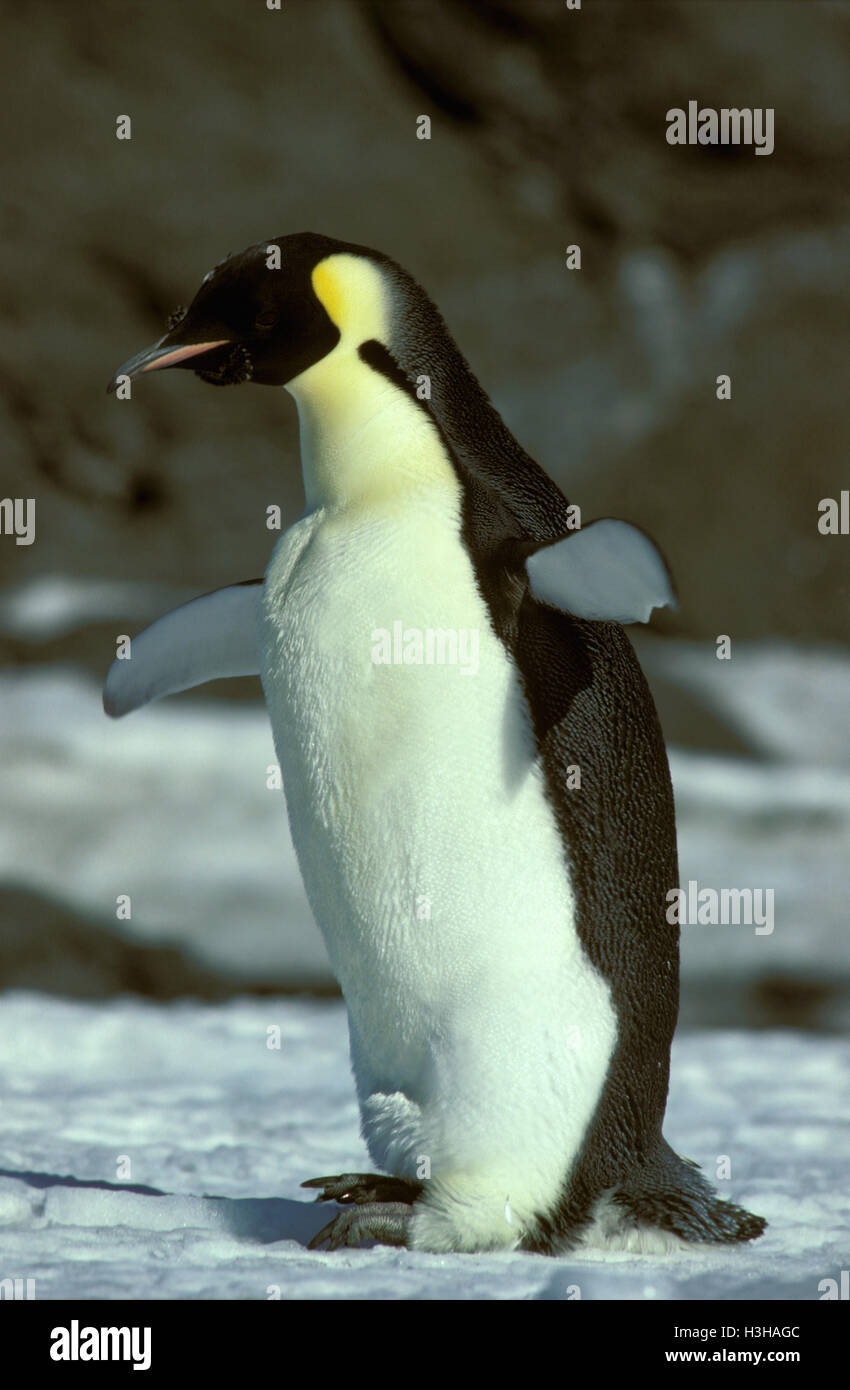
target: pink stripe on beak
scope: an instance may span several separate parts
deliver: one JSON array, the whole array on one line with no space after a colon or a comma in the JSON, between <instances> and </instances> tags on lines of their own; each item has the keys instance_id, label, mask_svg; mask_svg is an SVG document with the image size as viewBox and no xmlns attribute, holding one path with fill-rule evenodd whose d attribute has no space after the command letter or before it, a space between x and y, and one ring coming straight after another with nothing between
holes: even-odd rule
<instances>
[{"instance_id":1,"label":"pink stripe on beak","mask_svg":"<svg viewBox=\"0 0 850 1390\"><path fill-rule=\"evenodd\" d=\"M231 340L215 340L206 342L182 346L153 359L147 364L141 368L140 374L148 371L172 366L182 361L228 343Z\"/></svg>"}]
</instances>

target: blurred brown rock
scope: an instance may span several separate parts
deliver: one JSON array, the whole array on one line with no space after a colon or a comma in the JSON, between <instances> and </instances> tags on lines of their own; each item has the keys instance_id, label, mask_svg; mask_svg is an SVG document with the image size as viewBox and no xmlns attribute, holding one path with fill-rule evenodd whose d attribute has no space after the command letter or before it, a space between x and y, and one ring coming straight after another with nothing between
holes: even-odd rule
<instances>
[{"instance_id":1,"label":"blurred brown rock","mask_svg":"<svg viewBox=\"0 0 850 1390\"><path fill-rule=\"evenodd\" d=\"M213 391L186 372L141 383L129 404L106 398L104 385L117 363L159 334L166 316L223 254L266 236L308 228L378 246L406 265L434 295L472 365L517 434L589 515L624 514L652 531L669 555L681 589L682 611L659 626L694 638L780 636L848 641L850 538L819 536L817 502L850 486L848 180L850 120L850 10L827 3L585 3L580 12L547 2L288 0L280 12L217 0L58 3L6 9L2 83L14 133L4 142L2 413L4 495L37 497L37 543L26 548L0 537L3 583L46 574L150 580L200 591L262 572L276 534L265 529L265 507L279 502L287 525L301 510L295 413L289 398L271 390ZM750 149L669 147L665 112L692 99L707 105L775 108L776 152L760 159ZM78 660L102 670L112 654L101 627L79 637ZM582 245L582 271L564 268L564 247ZM732 375L732 401L715 400L717 374ZM431 115L432 140L416 140L416 116ZM133 140L116 140L115 120L130 114ZM6 659L29 660L26 642L6 643Z\"/></svg>"}]
</instances>

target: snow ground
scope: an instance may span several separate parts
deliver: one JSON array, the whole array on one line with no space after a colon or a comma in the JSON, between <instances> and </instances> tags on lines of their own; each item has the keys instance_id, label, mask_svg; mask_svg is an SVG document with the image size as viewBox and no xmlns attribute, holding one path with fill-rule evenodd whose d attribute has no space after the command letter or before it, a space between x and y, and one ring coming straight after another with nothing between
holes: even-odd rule
<instances>
[{"instance_id":1,"label":"snow ground","mask_svg":"<svg viewBox=\"0 0 850 1390\"><path fill-rule=\"evenodd\" d=\"M148 943L175 941L238 984L268 977L290 986L332 986L331 969L304 895L280 790L266 785L276 760L267 715L260 702L185 698L163 701L116 723L104 717L97 683L73 669L38 666L0 676L0 761L5 815L0 826L0 879L60 903L84 920ZM791 646L742 648L731 670L688 643L661 650L671 672L699 686L747 730L749 740L774 756L743 758L674 747L669 750L677 803L681 883L696 880L700 887L770 889L774 894L774 931L764 935L745 925L682 927L683 985L729 989L761 977L791 976L843 986L844 996L826 1005L817 1024L846 1030L850 1014L846 903L850 897L850 777L836 750L846 747L846 712L850 698L850 658L829 651L821 658ZM116 898L131 895L132 920L116 922ZM762 694L761 724L756 725L754 688ZM795 712L801 739L790 737Z\"/></svg>"},{"instance_id":2,"label":"snow ground","mask_svg":"<svg viewBox=\"0 0 850 1390\"><path fill-rule=\"evenodd\" d=\"M304 1245L335 1208L314 1205L298 1187L302 1178L370 1166L358 1130L343 1004L337 1001L236 998L224 1005L154 1004L126 997L95 1005L15 992L4 996L0 1019L2 1137L0 1141L0 1277L35 1278L37 1298L267 1299L276 1289L284 1299L564 1299L576 1284L583 1299L818 1299L818 1284L846 1267L850 1232L850 1134L844 1120L850 1098L850 1044L788 1032L685 1035L676 1042L666 1136L713 1176L719 1154L731 1158L732 1178L717 1187L771 1222L764 1238L732 1250L714 1247L659 1256L585 1253L553 1259L523 1254L437 1256L383 1248L311 1253ZM280 1050L265 1046L270 1027L280 1027ZM122 1155L132 1165L125 1183L116 1178Z\"/></svg>"},{"instance_id":3,"label":"snow ground","mask_svg":"<svg viewBox=\"0 0 850 1390\"><path fill-rule=\"evenodd\" d=\"M266 1298L277 1287L284 1298L562 1298L577 1284L583 1298L817 1299L819 1283L848 1267L850 1044L838 1037L787 1031L682 1031L675 1042L667 1137L713 1176L720 1154L731 1159L732 1177L717 1187L771 1222L766 1236L751 1246L648 1256L434 1256L387 1249L309 1254L304 1245L333 1210L314 1206L298 1186L307 1177L369 1166L358 1128L343 1005L301 997L236 997L223 1004L156 1003L125 995L95 1003L18 990L0 995L0 1277L35 1278L38 1298ZM280 792L265 785L274 753L267 717L259 703L185 697L162 703L116 724L102 714L98 684L75 669L39 665L0 676L0 763L4 814L0 826L0 883L23 891L1 900L19 916L0 922L0 965L43 930L42 959L49 960L61 936L30 907L51 901L89 927L149 943L173 941L238 991L265 979L321 987L332 978L304 897ZM775 889L775 931L767 936L743 926L682 928L684 988L726 998L740 988L743 1024L753 1023L747 981L774 977L834 984L836 997L820 1024L839 1032L848 1018L846 905L850 894L850 799L846 731L850 660L838 651L739 643L734 663L724 667L695 643L660 646L652 660L736 725L751 757L671 747L683 884ZM116 923L117 895L131 895L133 919ZM266 1049L266 1029L281 1026L281 1050ZM82 934L96 965L104 938ZM118 1178L120 1156L130 1159L130 1176ZM50 623L66 621L54 603Z\"/></svg>"}]
</instances>

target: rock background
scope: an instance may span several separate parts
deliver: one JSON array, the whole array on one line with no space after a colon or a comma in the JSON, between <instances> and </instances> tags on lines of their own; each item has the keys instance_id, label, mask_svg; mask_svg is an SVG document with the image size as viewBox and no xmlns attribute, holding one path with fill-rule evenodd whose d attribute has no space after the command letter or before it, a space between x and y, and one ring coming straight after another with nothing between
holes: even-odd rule
<instances>
[{"instance_id":1,"label":"rock background","mask_svg":"<svg viewBox=\"0 0 850 1390\"><path fill-rule=\"evenodd\" d=\"M214 391L187 373L145 382L130 404L106 398L103 386L117 363L159 334L165 317L223 254L266 236L307 227L381 247L412 270L433 294L472 364L516 433L590 515L612 511L644 524L666 548L682 589L682 612L661 627L692 637L777 635L847 641L850 539L817 534L817 501L850 485L848 193L850 189L850 10L820 3L608 4L587 0L581 12L544 0L401 0L380 4L286 0L282 12L231 0L80 0L54 4L4 7L4 95L13 135L4 142L2 417L4 494L37 497L38 542L31 548L0 545L5 584L46 574L156 580L197 591L263 571L271 544L263 509L278 501L290 519L301 510L294 407L275 390ZM667 146L665 110L692 98L708 105L774 106L776 151ZM100 670L108 653L100 631L72 650ZM564 269L564 246L582 245L582 272ZM717 373L733 375L733 400L715 400ZM5 656L22 660L47 654L8 641ZM133 117L132 141L115 139L117 115ZM431 115L432 140L415 139L417 114Z\"/></svg>"},{"instance_id":2,"label":"rock background","mask_svg":"<svg viewBox=\"0 0 850 1390\"><path fill-rule=\"evenodd\" d=\"M827 692L844 690L850 607L850 538L819 535L817 502L850 487L850 196L850 7L824 3L600 3L573 12L555 0L286 0L278 13L259 0L78 0L3 6L2 86L9 133L1 148L5 255L0 273L0 420L3 496L36 498L37 543L26 548L0 536L0 663L11 668L65 668L101 679L116 641L190 595L263 572L276 535L265 528L266 506L279 503L285 526L302 511L295 409L286 393L252 388L216 391L185 372L140 382L130 403L104 394L115 366L161 333L166 317L223 255L264 237L307 228L382 248L429 289L473 367L517 436L586 515L620 514L647 528L670 557L682 605L635 636L671 743L728 756L799 761L807 758L812 681L795 691L787 651L809 664L814 647ZM2 868L7 980L70 989L82 953L102 962L99 928L40 895L45 875L23 866L16 876ZM693 98L706 105L775 108L775 153L666 145L666 111ZM727 632L789 716L772 742L756 719L727 718L712 655L716 635ZM55 771L41 793L53 810L65 777L86 778L64 742L61 715L33 741L39 767ZM221 982L135 957L105 972L111 983L157 976L156 994L180 986L215 995ZM39 929L47 942L68 938L68 971L28 964ZM847 766L847 741L833 716L811 761ZM177 700L222 698L259 699L257 681L220 683ZM15 774L27 795L27 835L35 812L28 749L16 748ZM785 644L775 680L757 656L762 641ZM732 375L732 401L716 401L715 377ZM565 269L564 250L581 244L582 271ZM132 141L116 140L116 117L132 117ZM734 690L739 715L750 667L741 667ZM431 141L416 140L418 115L431 116ZM839 942L838 890L826 930ZM66 808L82 834L81 799ZM796 860L803 888L808 849ZM13 866L19 839L4 840Z\"/></svg>"}]
</instances>

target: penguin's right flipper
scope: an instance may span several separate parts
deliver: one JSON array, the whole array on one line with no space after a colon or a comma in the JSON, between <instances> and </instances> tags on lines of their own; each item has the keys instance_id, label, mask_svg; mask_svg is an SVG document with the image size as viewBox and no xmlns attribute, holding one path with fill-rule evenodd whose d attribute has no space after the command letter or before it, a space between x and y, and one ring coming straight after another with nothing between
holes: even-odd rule
<instances>
[{"instance_id":1,"label":"penguin's right flipper","mask_svg":"<svg viewBox=\"0 0 850 1390\"><path fill-rule=\"evenodd\" d=\"M677 606L671 575L663 556L649 536L632 524L613 518L602 518L551 544L544 545L528 556L526 563L532 594L543 603L584 619L624 623L647 622L655 607Z\"/></svg>"},{"instance_id":2,"label":"penguin's right flipper","mask_svg":"<svg viewBox=\"0 0 850 1390\"><path fill-rule=\"evenodd\" d=\"M173 610L132 639L129 657L113 660L104 684L103 706L109 717L118 718L161 698L219 678L259 674L258 608L264 580L258 579L215 590Z\"/></svg>"}]
</instances>

